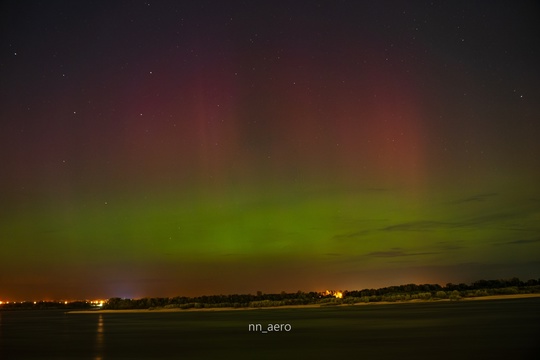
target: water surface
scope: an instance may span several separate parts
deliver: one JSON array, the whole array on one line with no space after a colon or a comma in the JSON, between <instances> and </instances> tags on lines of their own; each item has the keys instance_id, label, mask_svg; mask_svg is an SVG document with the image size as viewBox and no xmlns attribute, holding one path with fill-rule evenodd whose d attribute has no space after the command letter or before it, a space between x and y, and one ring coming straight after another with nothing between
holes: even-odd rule
<instances>
[{"instance_id":1,"label":"water surface","mask_svg":"<svg viewBox=\"0 0 540 360\"><path fill-rule=\"evenodd\" d=\"M438 359L534 359L533 354L539 354L540 322L540 298L503 300L421 303L318 308L312 309L282 309L239 311L165 313L161 312L127 313L64 314L60 311L0 311L0 359L263 359L321 359L336 358L405 359L433 358ZM249 324L261 324L259 329L268 330L268 324L290 324L290 331L249 331Z\"/></svg>"}]
</instances>

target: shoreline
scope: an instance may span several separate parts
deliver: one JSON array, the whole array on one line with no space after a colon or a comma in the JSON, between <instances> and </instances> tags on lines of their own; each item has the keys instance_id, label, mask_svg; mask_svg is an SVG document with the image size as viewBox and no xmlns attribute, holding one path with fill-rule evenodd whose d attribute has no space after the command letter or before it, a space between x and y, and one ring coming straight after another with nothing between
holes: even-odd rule
<instances>
[{"instance_id":1,"label":"shoreline","mask_svg":"<svg viewBox=\"0 0 540 360\"><path fill-rule=\"evenodd\" d=\"M453 301L449 299L423 300L416 299L414 300L389 302L387 301L350 304L324 305L319 304L299 305L291 305L268 307L251 307L235 308L229 307L217 308L202 308L198 309L192 308L188 309L172 308L142 309L110 310L106 309L90 310L78 310L66 311L65 314L96 314L113 313L117 314L136 313L157 313L200 312L240 311L260 310L283 309L298 309L321 308L349 307L352 306L368 306L415 303L454 302L492 300L506 300L511 299L534 298L540 297L540 294L524 294L502 295L492 295L477 297L462 298L456 301Z\"/></svg>"}]
</instances>

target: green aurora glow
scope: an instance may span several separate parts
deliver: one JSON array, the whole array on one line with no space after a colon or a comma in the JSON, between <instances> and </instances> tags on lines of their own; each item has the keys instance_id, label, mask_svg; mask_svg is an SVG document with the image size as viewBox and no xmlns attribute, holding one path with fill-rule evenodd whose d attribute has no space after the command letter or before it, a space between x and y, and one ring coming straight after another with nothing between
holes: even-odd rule
<instances>
[{"instance_id":1,"label":"green aurora glow","mask_svg":"<svg viewBox=\"0 0 540 360\"><path fill-rule=\"evenodd\" d=\"M513 276L531 278L540 276L540 127L540 94L538 87L539 42L528 33L539 26L525 5L495 4L491 9L468 8L470 19L459 18L460 5L440 4L438 8L408 4L386 11L389 4L324 5L331 14L300 1L287 11L271 5L243 10L231 5L216 5L221 11L209 12L199 5L161 2L148 9L130 4L130 16L146 25L134 26L122 15L125 5L106 5L91 12L88 4L66 10L71 16L64 18L54 12L60 1L46 10L35 4L24 10L11 2L2 16L7 29L3 35L1 117L0 299L134 297L336 289L358 289L408 283L444 283ZM69 18L84 18L99 28L71 22ZM496 15L507 14L508 27L501 27ZM489 15L483 27L475 25L485 11ZM418 31L416 19L426 20Z\"/></svg>"}]
</instances>

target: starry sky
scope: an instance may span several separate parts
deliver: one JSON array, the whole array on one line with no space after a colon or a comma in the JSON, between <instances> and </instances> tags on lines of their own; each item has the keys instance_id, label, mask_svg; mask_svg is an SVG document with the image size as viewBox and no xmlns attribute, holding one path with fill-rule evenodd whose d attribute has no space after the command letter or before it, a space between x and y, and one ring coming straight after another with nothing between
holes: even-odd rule
<instances>
[{"instance_id":1,"label":"starry sky","mask_svg":"<svg viewBox=\"0 0 540 360\"><path fill-rule=\"evenodd\" d=\"M370 288L411 283L469 282L484 278L540 278L540 53L537 1L67 1L2 1L0 75L0 299L14 300L165 296Z\"/></svg>"}]
</instances>

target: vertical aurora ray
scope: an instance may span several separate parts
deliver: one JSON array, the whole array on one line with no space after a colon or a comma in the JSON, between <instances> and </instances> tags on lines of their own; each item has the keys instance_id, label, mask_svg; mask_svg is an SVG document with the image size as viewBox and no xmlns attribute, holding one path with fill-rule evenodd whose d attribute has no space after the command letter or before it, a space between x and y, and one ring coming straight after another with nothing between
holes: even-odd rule
<instances>
[{"instance_id":1,"label":"vertical aurora ray","mask_svg":"<svg viewBox=\"0 0 540 360\"><path fill-rule=\"evenodd\" d=\"M0 158L2 162L0 224L0 286L9 296L23 298L39 293L62 297L152 296L215 293L376 287L408 282L464 282L482 277L537 277L540 229L538 184L540 180L537 71L538 45L527 35L535 23L519 5L498 5L491 8L484 27L461 23L458 4L444 11L429 6L403 5L404 9L374 4L322 4L320 8L300 2L285 9L275 5L243 9L223 4L209 10L194 4L161 3L148 9L133 5L126 14L121 4L87 14L86 5L73 13L100 27L75 24L35 5L24 18L14 4L9 5L6 38L13 48L2 55ZM509 38L494 19L500 10L508 14L514 36ZM472 18L486 18L472 8ZM50 30L54 19L62 32Z\"/></svg>"}]
</instances>

